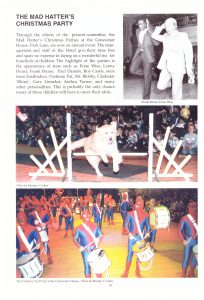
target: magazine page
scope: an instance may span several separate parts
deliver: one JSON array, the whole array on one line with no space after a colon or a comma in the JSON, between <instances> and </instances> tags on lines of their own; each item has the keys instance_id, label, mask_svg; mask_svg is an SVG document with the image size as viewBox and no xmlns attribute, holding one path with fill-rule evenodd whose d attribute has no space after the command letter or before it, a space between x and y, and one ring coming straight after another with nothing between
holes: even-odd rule
<instances>
[{"instance_id":1,"label":"magazine page","mask_svg":"<svg viewBox=\"0 0 204 300\"><path fill-rule=\"evenodd\" d=\"M2 37L1 56L1 129L2 207L1 212L2 256L1 289L2 299L33 299L40 298L49 299L114 298L122 299L133 296L145 299L201 299L203 276L203 236L197 232L203 227L202 146L203 125L202 120L202 58L203 43L202 39L203 17L202 7L200 1L133 1L127 0L77 1L5 1L0 4Z\"/></svg>"}]
</instances>

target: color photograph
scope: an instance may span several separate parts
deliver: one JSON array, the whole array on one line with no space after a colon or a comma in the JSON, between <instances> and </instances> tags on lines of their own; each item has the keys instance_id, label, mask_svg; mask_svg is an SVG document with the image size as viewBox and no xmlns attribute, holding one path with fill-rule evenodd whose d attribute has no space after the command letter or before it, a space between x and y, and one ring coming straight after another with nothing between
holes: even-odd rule
<instances>
[{"instance_id":1,"label":"color photograph","mask_svg":"<svg viewBox=\"0 0 204 300\"><path fill-rule=\"evenodd\" d=\"M197 181L197 155L198 141L197 106L70 106L25 106L17 109L24 118L16 116L16 178L17 182L60 182L124 182L185 181Z\"/></svg>"},{"instance_id":2,"label":"color photograph","mask_svg":"<svg viewBox=\"0 0 204 300\"><path fill-rule=\"evenodd\" d=\"M197 268L198 264L197 201L197 189L189 189L93 189L17 189L16 194L17 198L16 203L16 274L17 278L143 278L171 278L184 277L192 278L198 276Z\"/></svg>"}]
</instances>

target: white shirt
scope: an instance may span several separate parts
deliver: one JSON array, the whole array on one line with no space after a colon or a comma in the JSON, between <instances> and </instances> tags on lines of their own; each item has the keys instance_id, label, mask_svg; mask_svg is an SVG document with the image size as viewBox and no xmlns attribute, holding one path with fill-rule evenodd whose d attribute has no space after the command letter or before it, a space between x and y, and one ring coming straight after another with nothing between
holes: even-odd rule
<instances>
[{"instance_id":1,"label":"white shirt","mask_svg":"<svg viewBox=\"0 0 204 300\"><path fill-rule=\"evenodd\" d=\"M146 29L140 31L139 36L139 41L142 46L142 44L144 39L144 35L145 35L147 31L147 27Z\"/></svg>"}]
</instances>

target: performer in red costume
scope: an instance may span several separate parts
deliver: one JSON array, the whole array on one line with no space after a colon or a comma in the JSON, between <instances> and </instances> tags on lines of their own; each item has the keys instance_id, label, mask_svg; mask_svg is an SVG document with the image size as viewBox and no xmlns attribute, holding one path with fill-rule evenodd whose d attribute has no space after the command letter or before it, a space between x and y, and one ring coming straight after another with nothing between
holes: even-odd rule
<instances>
[{"instance_id":1,"label":"performer in red costume","mask_svg":"<svg viewBox=\"0 0 204 300\"><path fill-rule=\"evenodd\" d=\"M126 230L125 226L125 222L127 217L127 212L129 207L128 194L127 192L123 193L122 192L122 197L120 207L121 214L123 222L122 229L122 235L126 235L129 233Z\"/></svg>"},{"instance_id":2,"label":"performer in red costume","mask_svg":"<svg viewBox=\"0 0 204 300\"><path fill-rule=\"evenodd\" d=\"M194 270L197 264L197 260L195 256L192 252L193 252L193 248L198 242L197 213L197 202L193 201L190 201L187 208L188 208L188 214L182 217L179 224L179 230L181 238L183 242L184 248L184 257L182 265L182 272L181 277L186 277L186 274L190 258L192 254L192 256L189 273L188 272L188 277L195 277Z\"/></svg>"},{"instance_id":3,"label":"performer in red costume","mask_svg":"<svg viewBox=\"0 0 204 300\"><path fill-rule=\"evenodd\" d=\"M150 235L150 242L149 240L151 248L154 249L155 252L154 245L155 243L157 230L151 230ZM149 210L150 209L156 206L156 201L153 197L152 200L151 198L149 202L150 202Z\"/></svg>"},{"instance_id":4,"label":"performer in red costume","mask_svg":"<svg viewBox=\"0 0 204 300\"><path fill-rule=\"evenodd\" d=\"M116 202L115 201L112 197L112 195L109 195L107 208L108 214L108 224L110 225L114 225L114 211L116 206Z\"/></svg>"},{"instance_id":5,"label":"performer in red costume","mask_svg":"<svg viewBox=\"0 0 204 300\"><path fill-rule=\"evenodd\" d=\"M84 210L82 213L82 217L83 223L78 227L77 228L75 232L74 241L80 252L81 252L84 265L84 269L85 277L90 278L91 276L91 270L89 264L87 260L88 256L91 252L93 250L98 247L98 245L102 237L102 233L99 227L94 223L90 222L90 214L88 210ZM100 274L96 274L97 277L102 277L102 275Z\"/></svg>"},{"instance_id":6,"label":"performer in red costume","mask_svg":"<svg viewBox=\"0 0 204 300\"><path fill-rule=\"evenodd\" d=\"M110 195L106 194L104 196L104 200L103 215L103 221L106 222L108 217L108 202L109 196Z\"/></svg>"},{"instance_id":7,"label":"performer in red costume","mask_svg":"<svg viewBox=\"0 0 204 300\"><path fill-rule=\"evenodd\" d=\"M48 230L48 226L51 222L50 219L50 215L48 210L45 205L38 205L35 210L32 211L29 216L28 223L36 227L37 230L40 236L43 246L43 248L47 256L48 262L48 264L52 264L53 262L53 260L51 254L49 243Z\"/></svg>"},{"instance_id":8,"label":"performer in red costume","mask_svg":"<svg viewBox=\"0 0 204 300\"><path fill-rule=\"evenodd\" d=\"M82 212L84 210L88 210L89 209L89 205L88 196L84 196L84 198L83 198L81 203L82 207L81 205Z\"/></svg>"},{"instance_id":9,"label":"performer in red costume","mask_svg":"<svg viewBox=\"0 0 204 300\"><path fill-rule=\"evenodd\" d=\"M51 224L52 228L54 228L53 223L56 223L57 222L56 218L57 214L57 208L58 204L54 196L54 195L53 193L49 199L48 198L49 207L51 215Z\"/></svg>"},{"instance_id":10,"label":"performer in red costume","mask_svg":"<svg viewBox=\"0 0 204 300\"><path fill-rule=\"evenodd\" d=\"M27 223L27 218L25 213L20 211L17 215L16 232L16 257L17 259L25 255L25 256L32 252L39 254L40 244L40 239L35 227ZM20 271L16 270L16 277L19 278L21 277Z\"/></svg>"},{"instance_id":11,"label":"performer in red costume","mask_svg":"<svg viewBox=\"0 0 204 300\"><path fill-rule=\"evenodd\" d=\"M128 254L126 260L126 267L124 273L120 276L123 277L128 277L129 271L131 265L133 254L133 248L134 244L140 241L149 236L150 228L148 215L144 210L144 201L141 197L137 197L134 205L133 206L133 210L129 212L128 213L125 224L126 230L127 230L129 234L128 241ZM136 265L135 274L137 277L141 277L138 261L136 259Z\"/></svg>"},{"instance_id":12,"label":"performer in red costume","mask_svg":"<svg viewBox=\"0 0 204 300\"><path fill-rule=\"evenodd\" d=\"M29 224L28 225L26 214L23 212L19 212L17 215L17 223L16 242L17 254L17 258L18 258L32 251L39 253L40 243L40 239L35 227Z\"/></svg>"},{"instance_id":13,"label":"performer in red costume","mask_svg":"<svg viewBox=\"0 0 204 300\"><path fill-rule=\"evenodd\" d=\"M100 194L98 194L96 198L96 200L94 200L94 201L92 209L92 214L94 217L94 221L100 228L101 230L102 224L102 210L100 206L100 202L101 202L100 198Z\"/></svg>"},{"instance_id":14,"label":"performer in red costume","mask_svg":"<svg viewBox=\"0 0 204 300\"><path fill-rule=\"evenodd\" d=\"M59 231L61 230L62 221L63 217L65 220L65 233L64 237L65 239L68 235L68 232L69 226L72 232L72 235L74 235L74 218L72 208L72 199L71 199L67 196L66 195L65 200L60 207L59 222L58 232Z\"/></svg>"}]
</instances>

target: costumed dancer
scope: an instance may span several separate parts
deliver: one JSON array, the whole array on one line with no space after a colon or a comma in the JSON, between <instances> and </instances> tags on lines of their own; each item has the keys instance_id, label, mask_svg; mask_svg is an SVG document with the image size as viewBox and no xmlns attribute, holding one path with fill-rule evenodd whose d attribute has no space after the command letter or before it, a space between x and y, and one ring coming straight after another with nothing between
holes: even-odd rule
<instances>
[{"instance_id":1,"label":"costumed dancer","mask_svg":"<svg viewBox=\"0 0 204 300\"><path fill-rule=\"evenodd\" d=\"M148 215L144 210L144 201L141 197L137 197L134 205L133 206L133 210L129 212L128 213L127 218L125 224L126 230L127 230L129 234L128 241L128 254L126 260L126 265L125 270L121 277L128 277L129 271L131 265L133 253L133 247L135 243L144 239L148 238L150 230L150 227ZM138 260L136 258L136 264L135 275L138 277L142 277L140 273L140 269Z\"/></svg>"},{"instance_id":2,"label":"costumed dancer","mask_svg":"<svg viewBox=\"0 0 204 300\"><path fill-rule=\"evenodd\" d=\"M75 232L74 241L76 245L81 253L83 261L84 267L84 273L86 278L90 278L91 276L91 269L89 264L87 260L88 256L91 252L93 250L98 247L100 241L102 237L102 233L100 229L95 223L91 222L90 221L90 214L88 210L84 210L82 213L82 217L83 223L78 227L77 228ZM102 274L95 274L97 278L98 277L102 277Z\"/></svg>"},{"instance_id":3,"label":"costumed dancer","mask_svg":"<svg viewBox=\"0 0 204 300\"><path fill-rule=\"evenodd\" d=\"M27 215L23 212L19 212L17 215L17 225L16 240L17 258L18 258L31 252L39 253L40 244L40 240L37 232L35 227L27 223Z\"/></svg>"},{"instance_id":4,"label":"costumed dancer","mask_svg":"<svg viewBox=\"0 0 204 300\"><path fill-rule=\"evenodd\" d=\"M104 197L104 201L103 216L103 221L106 222L108 218L108 202L109 198L108 194L105 194Z\"/></svg>"},{"instance_id":5,"label":"costumed dancer","mask_svg":"<svg viewBox=\"0 0 204 300\"><path fill-rule=\"evenodd\" d=\"M53 229L53 223L56 223L57 222L56 218L57 214L57 203L55 198L53 194L52 195L49 199L48 201L49 203L49 207L51 214L52 218L51 219L51 225Z\"/></svg>"},{"instance_id":6,"label":"costumed dancer","mask_svg":"<svg viewBox=\"0 0 204 300\"><path fill-rule=\"evenodd\" d=\"M59 224L58 231L62 230L61 229L63 217L65 220L65 233L64 237L65 239L68 235L68 231L69 227L70 227L72 234L73 237L74 233L74 220L72 208L72 200L67 196L66 196L64 201L60 207L59 216Z\"/></svg>"},{"instance_id":7,"label":"costumed dancer","mask_svg":"<svg viewBox=\"0 0 204 300\"><path fill-rule=\"evenodd\" d=\"M89 203L88 196L85 195L82 201L82 210L89 210Z\"/></svg>"},{"instance_id":8,"label":"costumed dancer","mask_svg":"<svg viewBox=\"0 0 204 300\"><path fill-rule=\"evenodd\" d=\"M114 217L114 210L116 206L116 202L115 201L112 197L112 195L109 195L108 202L108 207L107 205L108 211L108 224L110 225L114 225L114 221L113 223Z\"/></svg>"},{"instance_id":9,"label":"costumed dancer","mask_svg":"<svg viewBox=\"0 0 204 300\"><path fill-rule=\"evenodd\" d=\"M28 224L26 215L24 212L20 212L17 214L16 233L16 257L17 259L32 252L37 253L39 256L40 243L40 239L35 227ZM21 277L21 276L18 271L17 273L17 277Z\"/></svg>"},{"instance_id":10,"label":"costumed dancer","mask_svg":"<svg viewBox=\"0 0 204 300\"><path fill-rule=\"evenodd\" d=\"M157 230L151 230L150 235L150 239L149 241L150 245L152 248L153 249L154 249L155 251L154 246L155 243ZM149 205L149 209L150 209L156 206L156 202L154 198L152 198L151 200L150 198Z\"/></svg>"},{"instance_id":11,"label":"costumed dancer","mask_svg":"<svg viewBox=\"0 0 204 300\"><path fill-rule=\"evenodd\" d=\"M53 262L52 255L51 257L51 252L49 244L48 230L48 226L51 222L50 219L50 215L48 210L45 205L38 205L30 214L28 219L28 223L36 227L37 230L40 236L41 240L43 244L44 250L47 256L48 262L48 264L52 264Z\"/></svg>"},{"instance_id":12,"label":"costumed dancer","mask_svg":"<svg viewBox=\"0 0 204 300\"><path fill-rule=\"evenodd\" d=\"M190 264L190 269L188 273L188 277L195 277L194 270L197 264L197 260L194 254L193 253L193 248L198 242L198 236L197 215L197 202L193 201L190 201L187 207L188 209L188 214L182 217L179 224L179 230L181 238L183 242L184 248L184 258L182 264L182 272L181 277L186 277L186 274L189 262L189 261L192 254L192 258Z\"/></svg>"},{"instance_id":13,"label":"costumed dancer","mask_svg":"<svg viewBox=\"0 0 204 300\"><path fill-rule=\"evenodd\" d=\"M33 209L34 207L31 200L29 196L25 195L27 196L24 196L24 199L22 207L24 212L26 213L26 216L29 216L29 214Z\"/></svg>"},{"instance_id":14,"label":"costumed dancer","mask_svg":"<svg viewBox=\"0 0 204 300\"><path fill-rule=\"evenodd\" d=\"M98 194L96 198L96 200L94 200L94 203L92 209L92 214L94 217L94 222L99 226L100 230L102 226L102 211L100 207L100 194Z\"/></svg>"},{"instance_id":15,"label":"costumed dancer","mask_svg":"<svg viewBox=\"0 0 204 300\"><path fill-rule=\"evenodd\" d=\"M122 229L122 235L126 235L129 233L126 230L125 226L125 222L127 217L127 212L129 207L128 194L127 192L123 193L122 194L122 201L120 205L120 210L123 222Z\"/></svg>"}]
</instances>

